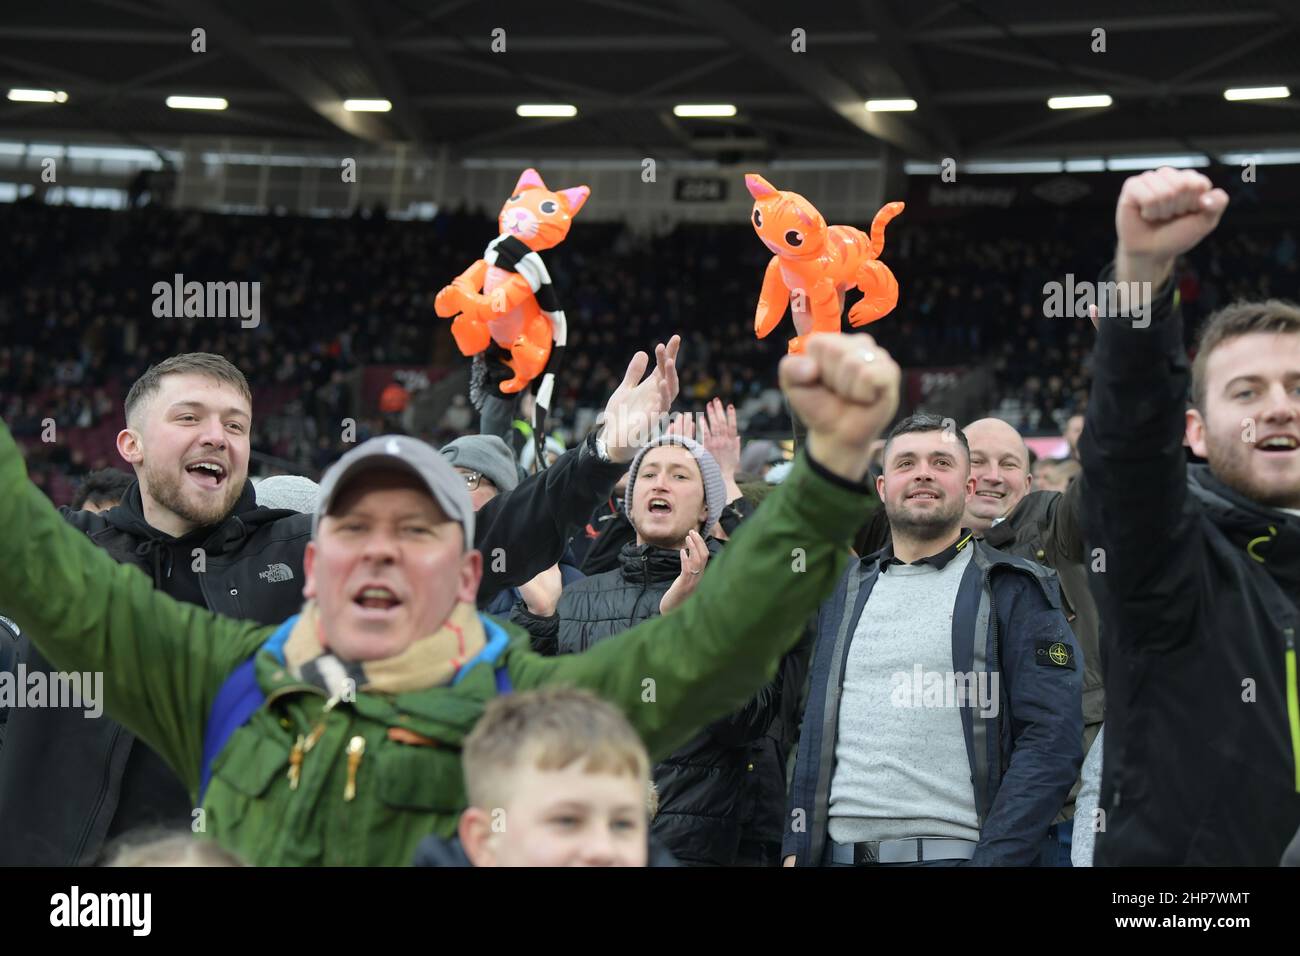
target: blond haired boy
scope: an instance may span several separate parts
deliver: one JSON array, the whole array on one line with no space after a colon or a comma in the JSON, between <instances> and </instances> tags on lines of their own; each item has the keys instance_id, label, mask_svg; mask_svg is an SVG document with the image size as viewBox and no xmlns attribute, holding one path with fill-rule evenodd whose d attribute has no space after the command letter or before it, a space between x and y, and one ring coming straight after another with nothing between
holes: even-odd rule
<instances>
[{"instance_id":1,"label":"blond haired boy","mask_svg":"<svg viewBox=\"0 0 1300 956\"><path fill-rule=\"evenodd\" d=\"M495 697L465 742L462 761L469 806L460 817L457 843L427 838L417 850L416 865L527 866L647 866L649 861L648 826L654 804L649 758L642 741L620 711L587 691L561 687Z\"/></svg>"}]
</instances>

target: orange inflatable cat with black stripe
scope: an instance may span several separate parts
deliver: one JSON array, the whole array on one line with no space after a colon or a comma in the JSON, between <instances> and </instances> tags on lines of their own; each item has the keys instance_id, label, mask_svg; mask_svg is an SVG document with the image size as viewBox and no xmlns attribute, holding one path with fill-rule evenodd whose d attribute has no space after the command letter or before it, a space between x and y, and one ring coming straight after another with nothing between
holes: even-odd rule
<instances>
[{"instance_id":1,"label":"orange inflatable cat with black stripe","mask_svg":"<svg viewBox=\"0 0 1300 956\"><path fill-rule=\"evenodd\" d=\"M789 353L802 353L811 334L840 331L845 292L852 285L864 295L849 311L849 323L856 328L883 318L897 306L899 288L893 273L878 258L884 247L884 227L904 209L904 202L888 202L873 218L870 235L852 226L828 225L815 207L800 194L778 190L760 176L748 173L744 180L755 202L750 219L760 239L775 254L766 269L755 316L755 335L763 339L778 326L789 304L798 335L788 343Z\"/></svg>"},{"instance_id":2,"label":"orange inflatable cat with black stripe","mask_svg":"<svg viewBox=\"0 0 1300 956\"><path fill-rule=\"evenodd\" d=\"M498 216L500 235L487 246L485 254L435 296L435 313L442 318L455 317L450 328L461 353L467 356L480 356L495 342L494 354L513 374L500 384L501 393L516 394L546 370L553 380L552 346L562 350L566 340L566 321L540 253L564 241L573 219L591 194L586 185L551 192L535 169L525 169ZM544 382L547 402L552 381Z\"/></svg>"}]
</instances>

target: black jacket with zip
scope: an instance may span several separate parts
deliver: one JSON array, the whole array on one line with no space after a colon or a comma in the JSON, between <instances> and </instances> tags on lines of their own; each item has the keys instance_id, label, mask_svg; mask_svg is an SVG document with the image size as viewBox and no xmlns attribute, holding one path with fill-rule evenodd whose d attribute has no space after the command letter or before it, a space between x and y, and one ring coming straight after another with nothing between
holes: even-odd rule
<instances>
[{"instance_id":1,"label":"black jacket with zip","mask_svg":"<svg viewBox=\"0 0 1300 956\"><path fill-rule=\"evenodd\" d=\"M1084 527L1089 547L1105 561L1091 563L1090 584L1099 609L1106 654L1106 730L1100 807L1106 823L1096 842L1096 865L1277 865L1300 824L1300 710L1296 684L1296 632L1300 625L1300 518L1254 502L1224 485L1204 466L1187 466L1183 446L1185 398L1190 380L1181 319L1172 306L1173 282L1163 288L1146 320L1102 319L1095 347L1092 390L1081 440ZM1295 424L1264 421L1257 426L1260 440L1273 431L1294 432Z\"/></svg>"},{"instance_id":2,"label":"black jacket with zip","mask_svg":"<svg viewBox=\"0 0 1300 956\"><path fill-rule=\"evenodd\" d=\"M0 755L0 865L77 865L94 863L107 836L141 823L190 823L192 811L186 790L157 755L107 715L87 720L83 708L10 708ZM133 564L148 574L160 590L223 615L277 625L302 609L302 557L311 533L311 515L257 507L252 484L247 484L230 515L217 525L176 540L147 524L137 483L129 488L120 506L102 514L63 509L64 516L119 562ZM523 583L560 559L569 525L586 519L596 502L605 498L627 466L600 461L590 439L563 455L554 465L487 503L476 515L476 546L485 556L478 601L484 605L503 589ZM16 653L28 673L54 671L23 634Z\"/></svg>"}]
</instances>

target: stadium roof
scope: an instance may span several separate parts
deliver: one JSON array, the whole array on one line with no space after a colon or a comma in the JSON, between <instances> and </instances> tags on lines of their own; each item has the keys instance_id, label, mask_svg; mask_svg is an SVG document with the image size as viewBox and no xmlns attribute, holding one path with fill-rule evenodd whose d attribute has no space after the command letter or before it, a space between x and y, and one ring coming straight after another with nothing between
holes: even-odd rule
<instances>
[{"instance_id":1,"label":"stadium roof","mask_svg":"<svg viewBox=\"0 0 1300 956\"><path fill-rule=\"evenodd\" d=\"M1224 89L1285 84L1300 92L1300 4L1290 0L1097 0L1081 6L1028 0L850 0L798 4L771 0L568 0L561 4L412 0L46 0L38 4L8 4L0 31L0 88L54 89L68 93L63 105L0 101L0 132L24 138L108 133L139 146L190 135L409 142L420 152L451 157L564 154L758 159L875 154L873 139L892 143L907 158L1094 155L1147 149L1208 154L1300 145L1297 100L1227 102ZM223 97L230 107L220 112L168 109L164 98L177 94ZM1049 96L1108 93L1114 104L1105 108L1050 110ZM674 116L674 105L735 104L733 118L690 119ZM573 104L574 118L520 118L515 109L520 103ZM341 107L346 98L384 98L393 103L390 113L349 112ZM915 112L868 112L867 98L916 99ZM195 27L205 30L206 52L192 52ZM806 52L795 52L797 30L805 31Z\"/></svg>"}]
</instances>

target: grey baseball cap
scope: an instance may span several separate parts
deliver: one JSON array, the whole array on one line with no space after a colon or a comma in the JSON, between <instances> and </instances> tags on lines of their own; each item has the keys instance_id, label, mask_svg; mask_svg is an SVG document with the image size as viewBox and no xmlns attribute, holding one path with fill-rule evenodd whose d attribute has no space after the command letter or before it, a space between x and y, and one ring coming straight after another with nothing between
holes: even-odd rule
<instances>
[{"instance_id":1,"label":"grey baseball cap","mask_svg":"<svg viewBox=\"0 0 1300 956\"><path fill-rule=\"evenodd\" d=\"M411 473L424 485L445 515L462 526L464 533L464 551L474 549L475 516L469 493L464 479L439 452L425 442L406 436L382 436L368 440L350 451L328 468L321 481L319 501L313 518L313 537L317 531L321 517L329 513L339 491L361 473L376 470L404 470Z\"/></svg>"}]
</instances>

